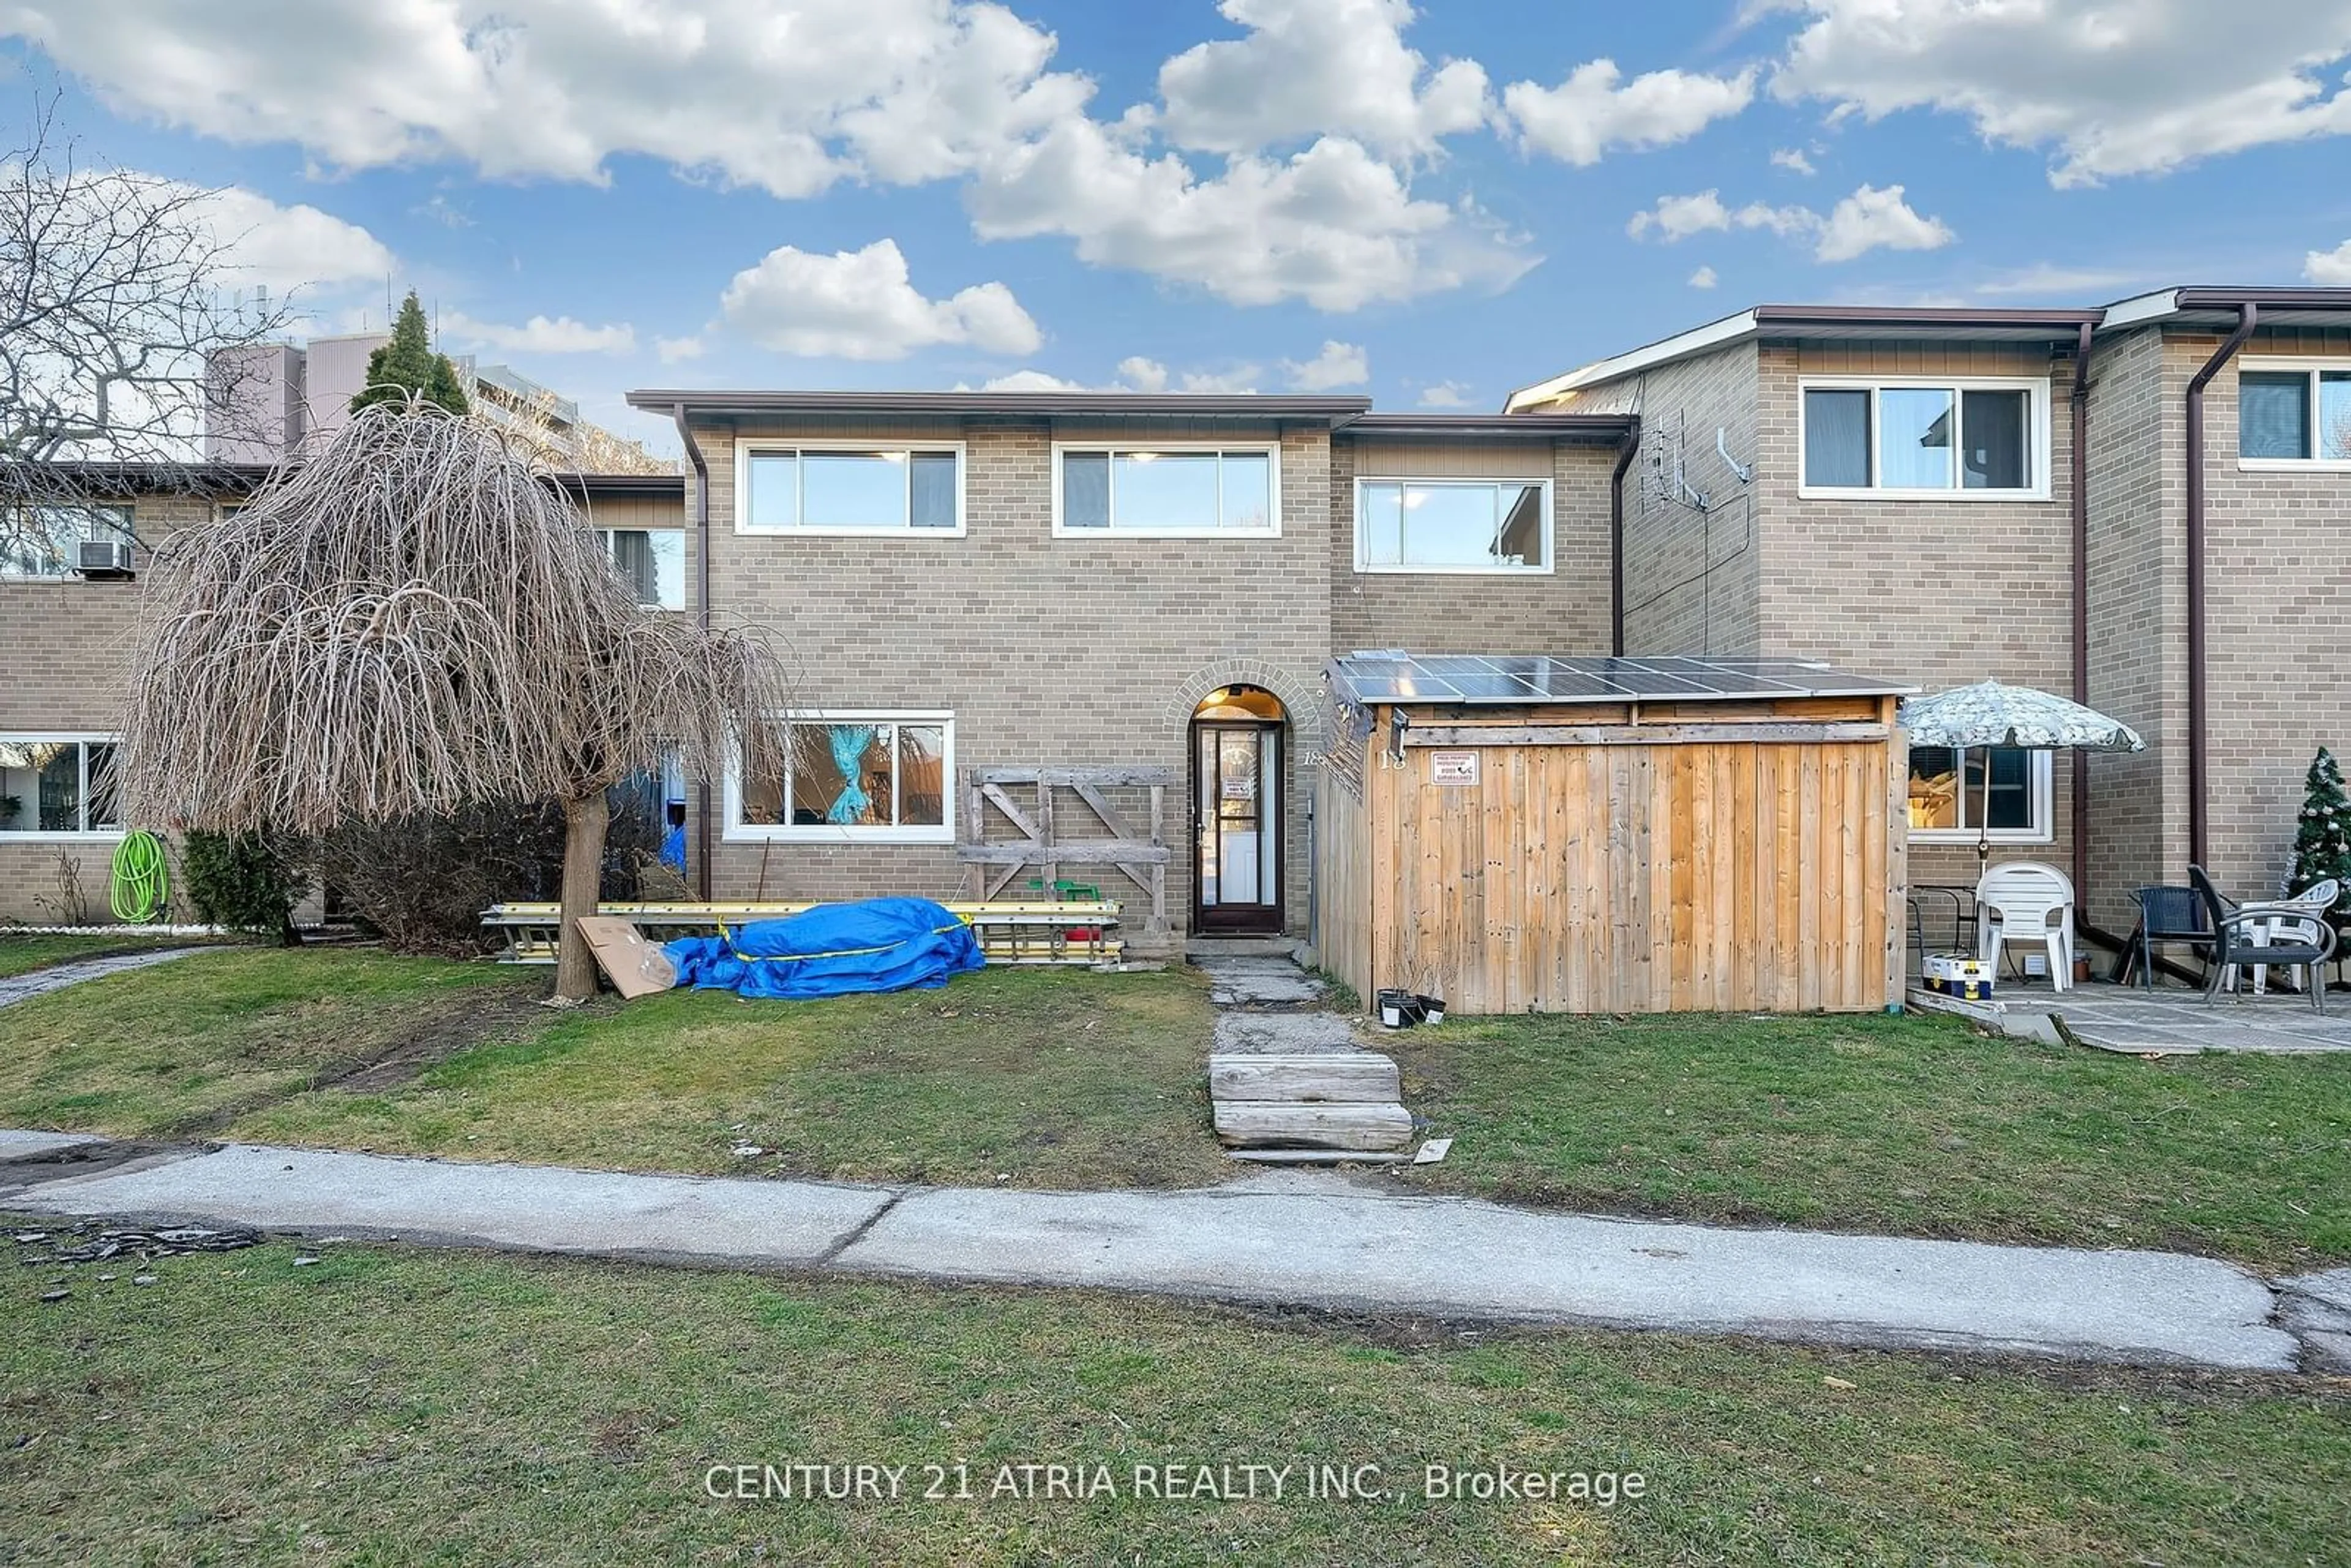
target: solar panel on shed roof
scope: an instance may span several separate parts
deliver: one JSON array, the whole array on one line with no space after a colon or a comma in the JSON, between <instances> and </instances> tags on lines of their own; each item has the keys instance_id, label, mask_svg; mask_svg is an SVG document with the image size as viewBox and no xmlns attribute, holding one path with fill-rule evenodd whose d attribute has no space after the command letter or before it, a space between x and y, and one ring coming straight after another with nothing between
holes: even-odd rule
<instances>
[{"instance_id":1,"label":"solar panel on shed roof","mask_svg":"<svg viewBox=\"0 0 2351 1568\"><path fill-rule=\"evenodd\" d=\"M1620 701L1664 698L1692 701L1841 695L1908 695L1918 688L1802 660L1721 660L1680 656L1637 658L1538 655L1414 655L1384 650L1376 654L1353 654L1332 661L1329 674L1338 691L1357 704L1495 706L1559 701Z\"/></svg>"}]
</instances>

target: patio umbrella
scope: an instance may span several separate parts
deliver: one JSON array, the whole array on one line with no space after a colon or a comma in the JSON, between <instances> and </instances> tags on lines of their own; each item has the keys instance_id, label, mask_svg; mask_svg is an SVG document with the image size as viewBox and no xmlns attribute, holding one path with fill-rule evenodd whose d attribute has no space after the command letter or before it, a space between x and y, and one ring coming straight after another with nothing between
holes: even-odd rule
<instances>
[{"instance_id":1,"label":"patio umbrella","mask_svg":"<svg viewBox=\"0 0 2351 1568\"><path fill-rule=\"evenodd\" d=\"M2067 749L2125 752L2143 751L2146 743L2128 726L2074 702L2036 689L1989 681L1906 701L1901 716L1911 745L1956 748L1964 756L1965 748L1999 747L2044 750ZM1989 859L1988 823L1991 770L1988 755L1984 770L1983 802L1980 814L1979 860Z\"/></svg>"}]
</instances>

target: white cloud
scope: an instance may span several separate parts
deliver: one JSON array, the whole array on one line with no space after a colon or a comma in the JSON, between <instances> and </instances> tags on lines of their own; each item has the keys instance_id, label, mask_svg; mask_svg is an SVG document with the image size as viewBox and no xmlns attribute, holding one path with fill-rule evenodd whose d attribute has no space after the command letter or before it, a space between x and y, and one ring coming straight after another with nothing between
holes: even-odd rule
<instances>
[{"instance_id":1,"label":"white cloud","mask_svg":"<svg viewBox=\"0 0 2351 1568\"><path fill-rule=\"evenodd\" d=\"M902 358L919 348L945 344L968 345L990 352L1025 355L1041 344L1041 333L1005 284L991 282L967 287L947 299L928 299L912 286L905 259L893 241L884 237L857 251L823 256L779 246L756 267L737 273L721 297L721 314L727 325L764 347L796 355L878 361Z\"/></svg>"},{"instance_id":2,"label":"white cloud","mask_svg":"<svg viewBox=\"0 0 2351 1568\"><path fill-rule=\"evenodd\" d=\"M1120 360L1116 368L1119 382L1132 390L1144 392L1156 392L1165 391L1170 374L1163 363L1137 355Z\"/></svg>"},{"instance_id":3,"label":"white cloud","mask_svg":"<svg viewBox=\"0 0 2351 1568\"><path fill-rule=\"evenodd\" d=\"M1873 249L1932 250L1952 243L1957 235L1938 218L1920 215L1907 204L1904 186L1899 183L1882 188L1865 184L1839 203L1827 218L1815 250L1816 258L1825 263L1851 260Z\"/></svg>"},{"instance_id":4,"label":"white cloud","mask_svg":"<svg viewBox=\"0 0 2351 1568\"><path fill-rule=\"evenodd\" d=\"M1418 405L1426 408L1456 409L1469 406L1468 383L1452 381L1444 381L1423 387L1418 397Z\"/></svg>"},{"instance_id":5,"label":"white cloud","mask_svg":"<svg viewBox=\"0 0 2351 1568\"><path fill-rule=\"evenodd\" d=\"M1367 354L1362 346L1325 340L1315 358L1305 361L1281 361L1281 368L1291 387L1299 392L1316 392L1364 384L1369 379Z\"/></svg>"},{"instance_id":6,"label":"white cloud","mask_svg":"<svg viewBox=\"0 0 2351 1568\"><path fill-rule=\"evenodd\" d=\"M1077 392L1088 390L1083 384L1036 370L1024 369L990 379L982 383L980 390L986 392Z\"/></svg>"},{"instance_id":7,"label":"white cloud","mask_svg":"<svg viewBox=\"0 0 2351 1568\"><path fill-rule=\"evenodd\" d=\"M1740 229L1767 229L1784 237L1813 238L1815 259L1825 262L1847 261L1876 248L1927 250L1948 245L1957 236L1940 219L1919 214L1907 205L1903 184L1881 188L1864 184L1841 201L1825 218L1813 209L1795 205L1772 207L1759 202L1733 210L1711 189L1687 195L1661 197L1653 208L1636 214L1626 225L1626 233L1636 239L1654 235L1671 244L1698 233Z\"/></svg>"},{"instance_id":8,"label":"white cloud","mask_svg":"<svg viewBox=\"0 0 2351 1568\"><path fill-rule=\"evenodd\" d=\"M1238 364L1219 371L1202 371L1186 372L1180 378L1180 391L1189 393L1237 395L1257 392L1261 368L1254 364Z\"/></svg>"},{"instance_id":9,"label":"white cloud","mask_svg":"<svg viewBox=\"0 0 2351 1568\"><path fill-rule=\"evenodd\" d=\"M1669 69L1646 73L1620 85L1621 72L1613 60L1603 58L1577 67L1558 87L1547 89L1527 80L1506 87L1501 97L1524 147L1580 166L1597 162L1611 147L1657 148L1687 140L1715 120L1737 115L1753 100L1756 73L1750 68L1729 78Z\"/></svg>"},{"instance_id":10,"label":"white cloud","mask_svg":"<svg viewBox=\"0 0 2351 1568\"><path fill-rule=\"evenodd\" d=\"M1714 269L1709 266L1701 266L1691 274L1687 281L1689 287L1709 291L1718 286L1719 278Z\"/></svg>"},{"instance_id":11,"label":"white cloud","mask_svg":"<svg viewBox=\"0 0 2351 1568\"><path fill-rule=\"evenodd\" d=\"M1541 259L1468 204L1419 198L1396 161L1433 148L1435 137L1479 125L1489 110L1483 73L1468 62L1429 69L1397 37L1410 13L1401 0L1343 0L1364 30L1343 38L1347 64L1318 59L1311 80L1301 61L1332 37L1331 10L1297 0L1231 0L1249 36L1173 57L1166 104L1137 107L1115 122L1089 116L1090 79L1049 68L1057 39L998 5L966 0L389 0L368 5L285 5L278 0L0 0L0 35L31 39L115 109L237 142L293 142L326 166L352 170L413 161L456 160L490 177L603 181L613 158L651 156L692 175L803 198L848 178L891 185L957 179L983 237L1061 236L1092 264L1142 271L1248 305L1300 299L1329 311L1468 286L1506 287ZM1215 171L1195 169L1160 136L1237 153ZM1313 134L1304 152L1259 153L1259 141Z\"/></svg>"},{"instance_id":12,"label":"white cloud","mask_svg":"<svg viewBox=\"0 0 2351 1568\"><path fill-rule=\"evenodd\" d=\"M1777 149L1770 154L1770 164L1806 176L1815 175L1817 170L1804 152L1798 149Z\"/></svg>"},{"instance_id":13,"label":"white cloud","mask_svg":"<svg viewBox=\"0 0 2351 1568\"><path fill-rule=\"evenodd\" d=\"M1628 235L1642 239L1653 233L1664 243L1674 243L1698 233L1734 229L1767 229L1782 235L1810 232L1821 225L1818 214L1800 205L1776 208L1757 202L1733 211L1723 204L1715 189L1685 195L1660 196L1654 208L1636 214L1625 225Z\"/></svg>"},{"instance_id":14,"label":"white cloud","mask_svg":"<svg viewBox=\"0 0 2351 1568\"><path fill-rule=\"evenodd\" d=\"M376 5L284 5L266 0L0 0L0 33L30 38L114 107L236 142L293 141L335 167L357 169L415 160L459 158L492 176L603 180L607 159L639 153L789 197L811 194L856 172L899 183L960 172L986 148L1075 111L1091 89L1081 77L1043 71L1054 40L999 6L945 0L381 0Z\"/></svg>"},{"instance_id":15,"label":"white cloud","mask_svg":"<svg viewBox=\"0 0 2351 1568\"><path fill-rule=\"evenodd\" d=\"M2331 252L2312 251L2305 254L2303 274L2307 280L2316 285L2331 287L2351 287L2351 239L2347 239Z\"/></svg>"},{"instance_id":16,"label":"white cloud","mask_svg":"<svg viewBox=\"0 0 2351 1568\"><path fill-rule=\"evenodd\" d=\"M2096 6L2051 0L1792 0L1807 16L1773 78L1772 90L1784 99L1815 96L1873 118L1916 107L1964 115L1990 142L2053 150L2049 178L2059 187L2168 171L2197 159L2273 142L2351 133L2351 88L2344 85L2346 56L2351 56L2351 0L2123 0Z\"/></svg>"},{"instance_id":17,"label":"white cloud","mask_svg":"<svg viewBox=\"0 0 2351 1568\"><path fill-rule=\"evenodd\" d=\"M1413 196L1403 176L1353 141L1326 137L1286 160L1236 155L1214 179L1200 180L1179 157L1147 157L1093 120L1064 120L1040 139L1008 151L982 169L967 199L978 234L991 239L1064 235L1089 263L1142 271L1197 286L1232 303L1260 306L1294 298L1335 313L1470 284L1505 287L1539 260L1474 212Z\"/></svg>"},{"instance_id":18,"label":"white cloud","mask_svg":"<svg viewBox=\"0 0 2351 1568\"><path fill-rule=\"evenodd\" d=\"M702 357L706 346L699 336L689 335L684 337L664 337L656 339L655 347L658 355L663 363L673 363Z\"/></svg>"},{"instance_id":19,"label":"white cloud","mask_svg":"<svg viewBox=\"0 0 2351 1568\"><path fill-rule=\"evenodd\" d=\"M1165 108L1145 116L1177 145L1223 152L1256 152L1277 143L1329 134L1353 137L1391 156L1431 153L1441 136L1479 129L1493 114L1485 71L1473 61L1449 61L1431 71L1425 57L1405 46L1400 35L1415 16L1407 0L1220 0L1219 12L1249 30L1244 38L1198 44L1164 62L1157 79Z\"/></svg>"},{"instance_id":20,"label":"white cloud","mask_svg":"<svg viewBox=\"0 0 2351 1568\"><path fill-rule=\"evenodd\" d=\"M632 352L636 345L633 327L624 323L592 327L566 316L553 319L536 314L521 327L483 321L454 309L442 316L441 330L455 341L519 353Z\"/></svg>"},{"instance_id":21,"label":"white cloud","mask_svg":"<svg viewBox=\"0 0 2351 1568\"><path fill-rule=\"evenodd\" d=\"M397 267L392 252L367 230L306 204L283 206L257 193L237 186L201 193L193 211L220 245L223 279L232 287L266 286L280 295L312 286L328 288L364 281L380 281Z\"/></svg>"}]
</instances>

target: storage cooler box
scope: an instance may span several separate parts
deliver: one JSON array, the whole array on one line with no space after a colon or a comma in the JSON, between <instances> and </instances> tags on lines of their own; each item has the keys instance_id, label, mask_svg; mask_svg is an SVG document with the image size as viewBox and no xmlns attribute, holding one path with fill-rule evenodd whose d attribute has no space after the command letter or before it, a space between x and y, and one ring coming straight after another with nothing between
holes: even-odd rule
<instances>
[{"instance_id":1,"label":"storage cooler box","mask_svg":"<svg viewBox=\"0 0 2351 1568\"><path fill-rule=\"evenodd\" d=\"M1971 1001L1990 1000L1994 991L1994 964L1962 954L1926 955L1921 969L1925 988Z\"/></svg>"}]
</instances>

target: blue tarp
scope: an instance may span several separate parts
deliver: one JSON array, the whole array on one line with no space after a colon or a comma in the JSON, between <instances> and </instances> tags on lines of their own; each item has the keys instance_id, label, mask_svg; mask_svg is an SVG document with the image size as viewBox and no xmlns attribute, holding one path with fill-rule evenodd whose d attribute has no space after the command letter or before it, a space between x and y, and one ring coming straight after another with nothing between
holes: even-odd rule
<instances>
[{"instance_id":1,"label":"blue tarp","mask_svg":"<svg viewBox=\"0 0 2351 1568\"><path fill-rule=\"evenodd\" d=\"M847 994L943 987L953 975L983 967L984 960L972 930L945 906L925 899L900 897L820 906L795 916L749 924L716 937L687 937L664 946L682 987L731 989L745 997L808 999Z\"/></svg>"}]
</instances>

